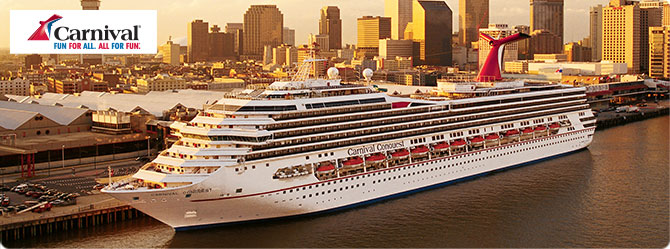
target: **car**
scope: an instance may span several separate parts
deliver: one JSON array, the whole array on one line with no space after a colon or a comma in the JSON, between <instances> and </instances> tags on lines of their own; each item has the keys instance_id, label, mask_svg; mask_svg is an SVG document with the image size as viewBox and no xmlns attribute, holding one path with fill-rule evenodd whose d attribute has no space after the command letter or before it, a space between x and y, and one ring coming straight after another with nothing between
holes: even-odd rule
<instances>
[{"instance_id":1,"label":"car","mask_svg":"<svg viewBox=\"0 0 670 249\"><path fill-rule=\"evenodd\" d=\"M151 161L148 157L141 156L143 157L138 157L134 160L137 161L145 163Z\"/></svg>"},{"instance_id":2,"label":"car","mask_svg":"<svg viewBox=\"0 0 670 249\"><path fill-rule=\"evenodd\" d=\"M626 106L620 106L622 107L617 107L615 112L617 113L626 112L628 111L628 107Z\"/></svg>"},{"instance_id":3,"label":"car","mask_svg":"<svg viewBox=\"0 0 670 249\"><path fill-rule=\"evenodd\" d=\"M31 195L33 198L38 198L43 195L43 192L34 191Z\"/></svg>"},{"instance_id":4,"label":"car","mask_svg":"<svg viewBox=\"0 0 670 249\"><path fill-rule=\"evenodd\" d=\"M643 102L644 103L640 103L636 105L639 107L646 107L647 105L647 104Z\"/></svg>"},{"instance_id":5,"label":"car","mask_svg":"<svg viewBox=\"0 0 670 249\"><path fill-rule=\"evenodd\" d=\"M23 204L16 206L17 211L21 211L27 209L27 205Z\"/></svg>"}]
</instances>

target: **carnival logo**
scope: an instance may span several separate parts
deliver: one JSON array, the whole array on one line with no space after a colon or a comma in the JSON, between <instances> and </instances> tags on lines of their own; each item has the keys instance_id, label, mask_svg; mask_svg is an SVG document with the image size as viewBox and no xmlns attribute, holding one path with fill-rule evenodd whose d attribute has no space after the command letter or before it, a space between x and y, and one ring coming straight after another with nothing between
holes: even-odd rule
<instances>
[{"instance_id":1,"label":"carnival logo","mask_svg":"<svg viewBox=\"0 0 670 249\"><path fill-rule=\"evenodd\" d=\"M56 14L55 14L45 21L39 21L40 25L38 29L27 39L30 40L49 40L51 33L51 28L53 24L54 23L59 20L63 17Z\"/></svg>"}]
</instances>

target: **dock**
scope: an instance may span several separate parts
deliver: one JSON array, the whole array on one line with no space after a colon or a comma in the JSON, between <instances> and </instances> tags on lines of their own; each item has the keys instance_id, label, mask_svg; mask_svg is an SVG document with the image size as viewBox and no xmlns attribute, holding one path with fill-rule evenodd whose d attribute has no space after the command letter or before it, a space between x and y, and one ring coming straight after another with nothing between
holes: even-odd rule
<instances>
[{"instance_id":1,"label":"dock","mask_svg":"<svg viewBox=\"0 0 670 249\"><path fill-rule=\"evenodd\" d=\"M35 213L31 212L20 214L13 214L0 217L0 234L2 241L10 241L63 231L94 226L103 224L107 224L143 216L144 214L124 203L106 194L96 194L94 195L84 196L77 198L77 204L69 206L55 207L48 211L41 213Z\"/></svg>"},{"instance_id":2,"label":"dock","mask_svg":"<svg viewBox=\"0 0 670 249\"><path fill-rule=\"evenodd\" d=\"M598 130L604 129L633 122L639 121L669 114L670 107L659 107L657 108L641 108L639 112L629 113L621 112L623 113L614 113L610 112L606 114L601 112L597 118L596 125Z\"/></svg>"}]
</instances>

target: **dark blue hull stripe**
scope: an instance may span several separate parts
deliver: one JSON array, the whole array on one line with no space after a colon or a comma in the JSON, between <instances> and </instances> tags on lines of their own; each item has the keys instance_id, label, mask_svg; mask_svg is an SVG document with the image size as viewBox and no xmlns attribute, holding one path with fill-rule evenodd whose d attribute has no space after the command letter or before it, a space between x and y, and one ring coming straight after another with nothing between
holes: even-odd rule
<instances>
[{"instance_id":1,"label":"dark blue hull stripe","mask_svg":"<svg viewBox=\"0 0 670 249\"><path fill-rule=\"evenodd\" d=\"M370 204L415 193L418 192L436 188L464 181L479 177L492 173L503 171L544 161L567 155L586 149L586 148L576 150L567 152L518 164L465 177L453 180L435 184L390 195L384 196L369 200L334 208L309 213L286 216L270 218L252 220L232 222L217 223L173 228L177 231L183 231L207 228L210 227L214 227L261 222L274 221L299 217L304 217L317 215L334 212L342 210Z\"/></svg>"}]
</instances>

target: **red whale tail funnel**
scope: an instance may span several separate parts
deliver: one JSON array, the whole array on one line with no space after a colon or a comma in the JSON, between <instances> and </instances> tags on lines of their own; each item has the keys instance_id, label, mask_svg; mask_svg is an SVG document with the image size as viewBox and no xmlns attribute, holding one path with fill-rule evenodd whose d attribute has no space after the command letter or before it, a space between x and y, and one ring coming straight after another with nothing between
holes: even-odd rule
<instances>
[{"instance_id":1,"label":"red whale tail funnel","mask_svg":"<svg viewBox=\"0 0 670 249\"><path fill-rule=\"evenodd\" d=\"M497 40L486 34L480 32L480 38L488 41L491 48L485 62L482 67L477 77L477 81L482 82L490 82L495 81L502 80L501 73L502 64L503 62L504 48L506 44L512 42L528 38L531 36L523 33L519 33Z\"/></svg>"}]
</instances>

